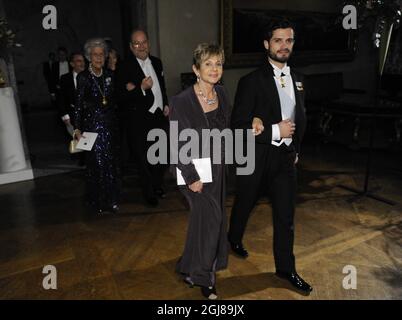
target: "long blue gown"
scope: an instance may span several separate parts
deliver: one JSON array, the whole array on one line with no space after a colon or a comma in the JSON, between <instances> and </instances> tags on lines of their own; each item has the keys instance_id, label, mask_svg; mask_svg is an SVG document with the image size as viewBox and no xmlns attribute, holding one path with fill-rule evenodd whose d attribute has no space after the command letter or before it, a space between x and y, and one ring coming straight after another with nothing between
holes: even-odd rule
<instances>
[{"instance_id":1,"label":"long blue gown","mask_svg":"<svg viewBox=\"0 0 402 320\"><path fill-rule=\"evenodd\" d=\"M97 210L107 210L118 204L120 187L119 158L118 141L119 137L117 117L115 112L116 106L113 95L114 95L113 88L114 86L113 75L110 70L103 70L103 76L97 77L86 70L77 75L77 86L75 112L75 127L82 132L95 132L99 134L92 150L86 153L87 177L87 195L89 203ZM105 96L106 101L106 105L102 104Z\"/></svg>"}]
</instances>

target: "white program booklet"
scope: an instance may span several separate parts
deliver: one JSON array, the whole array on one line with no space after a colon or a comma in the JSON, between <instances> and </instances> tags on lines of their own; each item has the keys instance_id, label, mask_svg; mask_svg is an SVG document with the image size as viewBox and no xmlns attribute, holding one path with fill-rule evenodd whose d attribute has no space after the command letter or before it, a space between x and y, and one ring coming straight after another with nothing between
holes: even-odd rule
<instances>
[{"instance_id":1,"label":"white program booklet","mask_svg":"<svg viewBox=\"0 0 402 320\"><path fill-rule=\"evenodd\" d=\"M84 150L87 151L91 151L96 140L98 135L98 133L90 132L85 132L82 134L82 138L79 141L76 147L78 149Z\"/></svg>"},{"instance_id":2,"label":"white program booklet","mask_svg":"<svg viewBox=\"0 0 402 320\"><path fill-rule=\"evenodd\" d=\"M198 174L200 177L201 182L206 183L210 183L213 181L212 178L212 174L211 159L209 158L201 158L199 159L193 159L192 161ZM181 171L177 168L176 167L177 177L177 184L180 185L186 185L186 184L182 176Z\"/></svg>"}]
</instances>

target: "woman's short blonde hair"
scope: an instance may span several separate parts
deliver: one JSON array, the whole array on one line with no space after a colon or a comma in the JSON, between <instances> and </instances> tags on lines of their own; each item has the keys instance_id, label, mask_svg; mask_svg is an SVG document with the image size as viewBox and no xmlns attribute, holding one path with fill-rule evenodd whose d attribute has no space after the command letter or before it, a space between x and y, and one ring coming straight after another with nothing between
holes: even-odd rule
<instances>
[{"instance_id":1,"label":"woman's short blonde hair","mask_svg":"<svg viewBox=\"0 0 402 320\"><path fill-rule=\"evenodd\" d=\"M203 62L207 60L209 58L215 56L219 56L222 58L222 62L223 64L225 59L224 55L224 51L222 47L216 44L206 43L202 43L198 45L194 51L193 56L193 63L198 70Z\"/></svg>"}]
</instances>

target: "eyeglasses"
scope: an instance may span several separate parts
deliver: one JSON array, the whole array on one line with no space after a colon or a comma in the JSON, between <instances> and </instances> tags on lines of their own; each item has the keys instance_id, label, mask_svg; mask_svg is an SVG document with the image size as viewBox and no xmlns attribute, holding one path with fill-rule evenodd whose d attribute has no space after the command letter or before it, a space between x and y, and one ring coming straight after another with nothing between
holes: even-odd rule
<instances>
[{"instance_id":1,"label":"eyeglasses","mask_svg":"<svg viewBox=\"0 0 402 320\"><path fill-rule=\"evenodd\" d=\"M145 40L141 42L137 41L135 42L131 42L134 47L137 48L141 46L146 45L148 42L148 40Z\"/></svg>"},{"instance_id":2,"label":"eyeglasses","mask_svg":"<svg viewBox=\"0 0 402 320\"><path fill-rule=\"evenodd\" d=\"M105 57L104 53L96 54L98 53L91 53L91 57L100 58L104 58Z\"/></svg>"}]
</instances>

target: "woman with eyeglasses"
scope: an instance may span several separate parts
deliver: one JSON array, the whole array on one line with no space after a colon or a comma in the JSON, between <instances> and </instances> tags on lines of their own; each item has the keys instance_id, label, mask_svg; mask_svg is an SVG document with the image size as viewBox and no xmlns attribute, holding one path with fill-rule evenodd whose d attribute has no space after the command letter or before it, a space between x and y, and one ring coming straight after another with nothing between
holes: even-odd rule
<instances>
[{"instance_id":1,"label":"woman with eyeglasses","mask_svg":"<svg viewBox=\"0 0 402 320\"><path fill-rule=\"evenodd\" d=\"M75 114L75 123L76 125L75 136L79 141L83 136L83 132L93 132L98 134L95 142L91 151L87 152L86 156L87 170L87 201L98 214L118 212L119 192L118 142L118 128L115 110L113 75L111 71L104 67L105 61L108 54L107 45L103 39L90 39L85 44L84 48L86 58L90 61L88 69L80 73L77 77L77 84Z\"/></svg>"}]
</instances>

